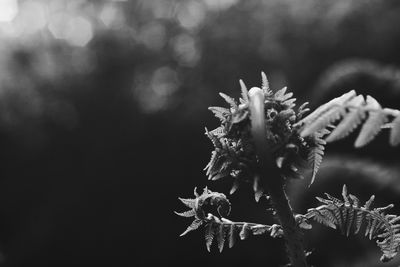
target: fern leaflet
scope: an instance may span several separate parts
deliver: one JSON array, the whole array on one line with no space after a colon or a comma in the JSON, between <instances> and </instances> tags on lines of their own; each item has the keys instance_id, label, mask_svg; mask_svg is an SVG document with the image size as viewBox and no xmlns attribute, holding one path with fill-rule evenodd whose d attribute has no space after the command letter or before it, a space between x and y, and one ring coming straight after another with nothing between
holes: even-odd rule
<instances>
[{"instance_id":1,"label":"fern leaflet","mask_svg":"<svg viewBox=\"0 0 400 267\"><path fill-rule=\"evenodd\" d=\"M239 237L242 240L248 239L247 238L252 235L257 235L268 234L273 237L283 237L283 232L281 226L276 224L272 225L267 225L245 222L234 222L229 220L225 218L219 218L211 214L208 214L207 220L205 228L205 237L207 250L210 251L212 243L215 240L217 244L219 251L222 252L226 242L228 244L229 248L233 247Z\"/></svg>"},{"instance_id":2,"label":"fern leaflet","mask_svg":"<svg viewBox=\"0 0 400 267\"><path fill-rule=\"evenodd\" d=\"M238 108L238 106L235 100L231 97L221 92L219 94L230 106L233 110L237 110Z\"/></svg>"},{"instance_id":3,"label":"fern leaflet","mask_svg":"<svg viewBox=\"0 0 400 267\"><path fill-rule=\"evenodd\" d=\"M397 116L393 122L392 127L392 129L390 133L390 144L393 146L398 146L396 145L400 144L400 115L398 116Z\"/></svg>"},{"instance_id":4,"label":"fern leaflet","mask_svg":"<svg viewBox=\"0 0 400 267\"><path fill-rule=\"evenodd\" d=\"M355 147L361 147L367 144L374 139L376 135L380 132L381 128L387 121L387 116L383 113L380 105L375 99L370 96L367 96L366 104L366 108L375 109L379 111L370 111L369 116L365 123L364 123L358 136L355 142Z\"/></svg>"},{"instance_id":5,"label":"fern leaflet","mask_svg":"<svg viewBox=\"0 0 400 267\"><path fill-rule=\"evenodd\" d=\"M261 88L263 91L265 96L267 97L272 95L273 93L271 89L270 90L269 82L265 73L263 72L261 72L262 80L262 84Z\"/></svg>"},{"instance_id":6,"label":"fern leaflet","mask_svg":"<svg viewBox=\"0 0 400 267\"><path fill-rule=\"evenodd\" d=\"M231 114L231 111L230 113L229 109L221 107L209 107L208 109L214 113L215 117L216 117L222 121L220 122L225 122L227 119Z\"/></svg>"},{"instance_id":7,"label":"fern leaflet","mask_svg":"<svg viewBox=\"0 0 400 267\"><path fill-rule=\"evenodd\" d=\"M296 119L299 120L303 117L304 114L310 111L310 109L305 107L310 103L308 102L303 103L298 109L298 112L296 116Z\"/></svg>"},{"instance_id":8,"label":"fern leaflet","mask_svg":"<svg viewBox=\"0 0 400 267\"><path fill-rule=\"evenodd\" d=\"M245 104L249 102L248 90L246 86L242 80L240 78L239 82L241 87L241 95L242 99L241 100L242 104Z\"/></svg>"},{"instance_id":9,"label":"fern leaflet","mask_svg":"<svg viewBox=\"0 0 400 267\"><path fill-rule=\"evenodd\" d=\"M323 159L326 142L323 138L325 135L330 133L330 131L326 129L322 129L314 134L313 137L314 138L313 143L314 143L309 150L308 157L308 161L312 168L312 176L311 180L310 185L314 182L316 175L319 169Z\"/></svg>"},{"instance_id":10,"label":"fern leaflet","mask_svg":"<svg viewBox=\"0 0 400 267\"><path fill-rule=\"evenodd\" d=\"M365 235L371 239L375 239L383 254L380 261L386 262L394 258L399 250L400 244L400 224L397 222L400 221L400 216L385 214L386 210L392 208L393 204L381 208L369 209L375 197L373 196L367 201L364 206L360 206L358 198L348 193L346 185L344 185L342 192L343 201L335 198L327 194L328 199L316 198L323 204L316 208L309 209L305 217L308 219L312 219L324 225L334 229L339 228L343 234L349 235L350 233L357 234L363 225L365 225Z\"/></svg>"},{"instance_id":11,"label":"fern leaflet","mask_svg":"<svg viewBox=\"0 0 400 267\"><path fill-rule=\"evenodd\" d=\"M294 125L299 128L300 135L303 137L309 136L333 123L338 122L335 129L326 139L327 142L332 142L343 138L347 136L357 128L361 124L363 124L354 145L358 148L366 145L375 138L382 128L392 128L390 138L390 144L394 146L400 144L400 111L394 109L382 108L378 102L372 97L368 95L365 101L363 95L357 95L354 90L345 94L328 102L319 107L313 112ZM386 123L392 119L392 123ZM369 117L365 120L367 113Z\"/></svg>"},{"instance_id":12,"label":"fern leaflet","mask_svg":"<svg viewBox=\"0 0 400 267\"><path fill-rule=\"evenodd\" d=\"M332 123L330 118L324 118L323 124L319 118L332 109L336 109L338 106L340 107L350 99L354 97L356 94L354 90L349 92L322 105L306 117L299 122L298 124L303 126L300 133L304 137L309 135L319 130L326 128L326 126ZM315 126L317 123L318 127ZM332 115L336 115L335 113ZM312 129L313 131L309 130Z\"/></svg>"},{"instance_id":13,"label":"fern leaflet","mask_svg":"<svg viewBox=\"0 0 400 267\"><path fill-rule=\"evenodd\" d=\"M364 119L366 115L365 111L362 109L353 109L351 110L350 110L348 115L344 117L344 118L335 128L326 140L327 142L331 142L344 138L357 128ZM359 106L363 104L364 103L364 99L362 95L357 95L359 96L355 97L349 101L349 105Z\"/></svg>"}]
</instances>

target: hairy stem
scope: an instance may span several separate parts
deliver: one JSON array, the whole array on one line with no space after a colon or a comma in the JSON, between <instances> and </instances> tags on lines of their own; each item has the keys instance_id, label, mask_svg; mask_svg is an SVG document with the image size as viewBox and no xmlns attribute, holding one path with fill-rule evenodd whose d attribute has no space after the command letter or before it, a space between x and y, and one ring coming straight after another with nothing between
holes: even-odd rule
<instances>
[{"instance_id":1,"label":"hairy stem","mask_svg":"<svg viewBox=\"0 0 400 267\"><path fill-rule=\"evenodd\" d=\"M267 179L264 179L270 195L273 206L276 211L278 218L283 230L285 242L291 265L295 267L305 267L307 266L302 237L302 233L297 225L287 197L285 193L283 179L280 175L279 169L275 165L266 139L265 130L264 98L264 94L260 88L254 87L249 91L252 131L252 135L255 143L256 151L259 161L259 172Z\"/></svg>"},{"instance_id":2,"label":"hairy stem","mask_svg":"<svg viewBox=\"0 0 400 267\"><path fill-rule=\"evenodd\" d=\"M297 225L293 213L286 195L282 186L273 187L270 182L267 187L271 188L269 193L274 207L280 223L282 227L284 233L284 237L289 259L292 265L296 267L302 267L307 266L305 252L304 252L302 232ZM280 177L272 177L276 178L280 179Z\"/></svg>"}]
</instances>

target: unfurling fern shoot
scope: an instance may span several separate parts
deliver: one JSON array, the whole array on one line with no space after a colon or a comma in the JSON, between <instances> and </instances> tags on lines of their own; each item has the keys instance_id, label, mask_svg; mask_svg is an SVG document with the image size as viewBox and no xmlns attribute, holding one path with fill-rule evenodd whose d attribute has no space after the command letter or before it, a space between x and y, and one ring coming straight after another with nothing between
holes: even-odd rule
<instances>
[{"instance_id":1,"label":"unfurling fern shoot","mask_svg":"<svg viewBox=\"0 0 400 267\"><path fill-rule=\"evenodd\" d=\"M190 210L177 214L184 217L194 217L193 221L181 235L204 226L206 247L210 250L212 243L216 243L220 252L227 243L231 248L238 239L245 239L251 235L267 234L273 237L284 237L288 256L291 266L307 266L306 254L303 242L303 230L312 229L308 220L312 219L329 227L338 228L347 235L359 232L362 224L367 224L365 232L371 239L377 239L377 243L383 252L382 261L388 261L396 255L399 248L400 238L398 221L400 217L385 214L385 210L391 207L370 209L372 199L362 207L355 196L348 194L345 185L343 189L343 202L327 194L328 199L317 198L324 204L303 215L293 213L284 189L287 182L291 179L302 178L303 170L311 169L310 186L314 181L323 158L326 144L344 138L360 127L360 132L355 142L355 147L362 147L372 141L382 129L391 129L389 143L394 146L400 144L400 111L381 107L379 103L371 96L364 97L351 91L319 107L309 115L305 116L309 110L306 103L296 109L296 100L286 87L275 92L270 89L266 75L262 73L262 88L254 87L248 90L244 82L240 79L241 97L238 101L223 93L219 95L228 103L228 107L213 107L209 108L220 121L221 125L213 130L206 129L205 133L214 146L209 163L204 167L209 180L233 179L230 194L234 193L240 186L250 184L254 191L254 195L257 202L263 197L269 199L278 220L276 224L268 225L246 222L235 222L225 218L230 214L231 205L225 194L211 191L206 187L201 195L195 190L195 199L180 199Z\"/></svg>"}]
</instances>

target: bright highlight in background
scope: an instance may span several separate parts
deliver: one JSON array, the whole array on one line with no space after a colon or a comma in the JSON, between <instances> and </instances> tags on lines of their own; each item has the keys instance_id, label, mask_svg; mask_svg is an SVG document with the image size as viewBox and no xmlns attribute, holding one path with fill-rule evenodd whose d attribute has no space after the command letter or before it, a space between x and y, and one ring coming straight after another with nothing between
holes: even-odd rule
<instances>
[{"instance_id":1,"label":"bright highlight in background","mask_svg":"<svg viewBox=\"0 0 400 267\"><path fill-rule=\"evenodd\" d=\"M17 14L18 12L18 4L17 0L0 0L0 22L8 22L12 21Z\"/></svg>"},{"instance_id":2,"label":"bright highlight in background","mask_svg":"<svg viewBox=\"0 0 400 267\"><path fill-rule=\"evenodd\" d=\"M77 46L85 46L93 37L93 28L89 20L83 17L75 16L71 14L61 12L61 13L54 15L48 26L51 33L53 34L54 38L66 40L69 44Z\"/></svg>"}]
</instances>

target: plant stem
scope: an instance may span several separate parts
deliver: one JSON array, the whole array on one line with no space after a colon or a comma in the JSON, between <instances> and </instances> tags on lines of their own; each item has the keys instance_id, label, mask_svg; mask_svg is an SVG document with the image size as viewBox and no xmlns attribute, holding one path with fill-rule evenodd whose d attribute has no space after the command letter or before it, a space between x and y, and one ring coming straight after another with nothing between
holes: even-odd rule
<instances>
[{"instance_id":1,"label":"plant stem","mask_svg":"<svg viewBox=\"0 0 400 267\"><path fill-rule=\"evenodd\" d=\"M291 264L295 267L303 267L307 266L305 252L304 252L302 232L297 225L293 213L286 195L282 186L271 185L271 183L268 183L269 192L273 206L276 211L276 213L283 230L286 247ZM271 181L272 180L283 179L280 177L272 177Z\"/></svg>"},{"instance_id":2,"label":"plant stem","mask_svg":"<svg viewBox=\"0 0 400 267\"><path fill-rule=\"evenodd\" d=\"M303 243L302 234L296 222L287 197L284 190L284 184L283 177L280 176L280 171L276 166L267 143L265 131L264 94L260 88L254 87L249 91L252 134L255 144L256 151L259 161L259 173L264 176L263 182L268 189L271 200L279 221L283 229L286 248L291 265L295 267L305 267L307 266Z\"/></svg>"}]
</instances>

